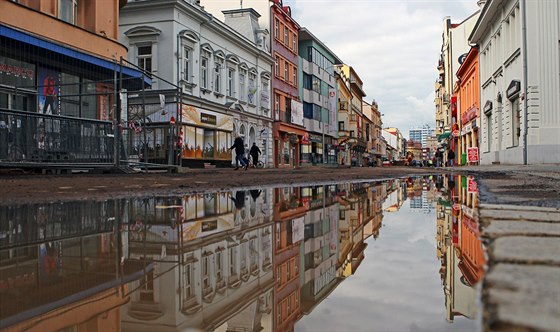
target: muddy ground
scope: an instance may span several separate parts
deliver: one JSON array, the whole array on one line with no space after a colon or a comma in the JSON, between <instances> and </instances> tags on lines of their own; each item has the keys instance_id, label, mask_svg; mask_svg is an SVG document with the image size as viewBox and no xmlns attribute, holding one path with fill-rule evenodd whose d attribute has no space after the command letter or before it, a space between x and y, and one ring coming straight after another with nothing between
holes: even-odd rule
<instances>
[{"instance_id":1,"label":"muddy ground","mask_svg":"<svg viewBox=\"0 0 560 332\"><path fill-rule=\"evenodd\" d=\"M221 169L188 169L180 173L96 174L45 175L37 174L23 174L11 172L0 173L0 204L28 203L33 202L53 202L67 200L103 199L125 197L139 197L159 193L168 195L216 190L224 190L241 187L248 187L255 188L278 185L295 185L307 183L319 183L363 180L367 179L376 180L447 172L441 169L405 167L360 167L344 168L322 167L315 167L295 169L251 169L245 170Z\"/></svg>"}]
</instances>

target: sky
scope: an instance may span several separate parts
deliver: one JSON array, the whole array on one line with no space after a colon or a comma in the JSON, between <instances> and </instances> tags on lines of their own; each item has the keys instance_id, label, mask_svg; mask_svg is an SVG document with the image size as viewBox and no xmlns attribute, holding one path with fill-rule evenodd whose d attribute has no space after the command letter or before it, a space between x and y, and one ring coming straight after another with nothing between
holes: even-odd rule
<instances>
[{"instance_id":1,"label":"sky","mask_svg":"<svg viewBox=\"0 0 560 332\"><path fill-rule=\"evenodd\" d=\"M409 138L409 129L427 124L435 129L435 82L437 78L437 63L441 48L444 17L450 16L453 23L459 23L478 10L477 0L288 0L284 0L283 5L291 7L294 19L319 39L345 63L353 67L363 82L363 88L366 94L365 100L370 103L374 100L378 103L383 120L383 127L397 127L405 137Z\"/></svg>"}]
</instances>

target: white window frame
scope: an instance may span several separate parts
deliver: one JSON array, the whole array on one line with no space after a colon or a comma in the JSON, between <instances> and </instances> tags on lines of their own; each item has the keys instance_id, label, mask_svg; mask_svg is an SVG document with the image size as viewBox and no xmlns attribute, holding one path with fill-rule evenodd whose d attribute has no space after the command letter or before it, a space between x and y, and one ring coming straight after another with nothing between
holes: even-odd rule
<instances>
[{"instance_id":1,"label":"white window frame","mask_svg":"<svg viewBox=\"0 0 560 332\"><path fill-rule=\"evenodd\" d=\"M221 95L223 90L222 83L222 69L224 68L224 64L225 60L223 56L220 55L222 54L217 54L214 56L213 83L213 89L215 93L216 94Z\"/></svg>"},{"instance_id":2,"label":"white window frame","mask_svg":"<svg viewBox=\"0 0 560 332\"><path fill-rule=\"evenodd\" d=\"M252 105L256 105L256 100L258 88L257 81L257 75L256 70L253 69L248 72L247 90L246 94L248 102Z\"/></svg>"},{"instance_id":3,"label":"white window frame","mask_svg":"<svg viewBox=\"0 0 560 332\"><path fill-rule=\"evenodd\" d=\"M227 69L228 74L227 81L228 79L227 92L227 96L231 98L235 98L236 88L235 90L236 74L236 68L232 66L228 66Z\"/></svg>"},{"instance_id":4,"label":"white window frame","mask_svg":"<svg viewBox=\"0 0 560 332\"><path fill-rule=\"evenodd\" d=\"M240 68L239 75L239 100L243 102L246 102L248 98L247 89L247 70L243 68Z\"/></svg>"},{"instance_id":5,"label":"white window frame","mask_svg":"<svg viewBox=\"0 0 560 332\"><path fill-rule=\"evenodd\" d=\"M147 72L153 72L153 70L154 56L153 58L154 53L153 44L149 43L144 43L136 45L136 64L142 69ZM148 54L140 54L140 49L142 48L146 48L149 47L150 49L150 53ZM149 71L146 67L146 61L149 60L150 62Z\"/></svg>"}]
</instances>

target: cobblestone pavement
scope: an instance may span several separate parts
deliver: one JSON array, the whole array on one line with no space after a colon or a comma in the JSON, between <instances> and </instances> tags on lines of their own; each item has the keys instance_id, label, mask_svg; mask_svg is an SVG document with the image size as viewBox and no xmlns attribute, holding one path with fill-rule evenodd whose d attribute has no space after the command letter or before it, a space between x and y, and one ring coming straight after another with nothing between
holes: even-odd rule
<instances>
[{"instance_id":1,"label":"cobblestone pavement","mask_svg":"<svg viewBox=\"0 0 560 332\"><path fill-rule=\"evenodd\" d=\"M485 331L560 331L560 165L516 166L501 166L463 167L460 171L475 175L479 186L479 217L483 239L487 247L488 267L482 287L482 301L484 305L483 323Z\"/></svg>"}]
</instances>

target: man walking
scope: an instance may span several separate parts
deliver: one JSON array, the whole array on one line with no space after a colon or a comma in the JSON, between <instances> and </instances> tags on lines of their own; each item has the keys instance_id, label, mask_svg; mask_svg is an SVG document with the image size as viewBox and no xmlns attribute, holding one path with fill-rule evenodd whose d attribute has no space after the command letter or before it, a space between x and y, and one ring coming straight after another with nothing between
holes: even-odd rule
<instances>
[{"instance_id":1,"label":"man walking","mask_svg":"<svg viewBox=\"0 0 560 332\"><path fill-rule=\"evenodd\" d=\"M448 165L449 167L453 167L454 166L454 162L455 154L453 150L453 149L450 148L448 151L447 157L448 161Z\"/></svg>"},{"instance_id":2,"label":"man walking","mask_svg":"<svg viewBox=\"0 0 560 332\"><path fill-rule=\"evenodd\" d=\"M258 160L258 155L262 153L258 146L257 146L255 142L254 142L250 150L250 154L252 158L253 165L256 169L257 168Z\"/></svg>"},{"instance_id":3,"label":"man walking","mask_svg":"<svg viewBox=\"0 0 560 332\"><path fill-rule=\"evenodd\" d=\"M244 155L245 153L245 149L243 139L238 135L236 135L235 138L233 145L230 148L230 150L235 149L236 157L236 166L233 170L237 170L239 169L238 162L246 171L248 167L248 161L245 157Z\"/></svg>"}]
</instances>

